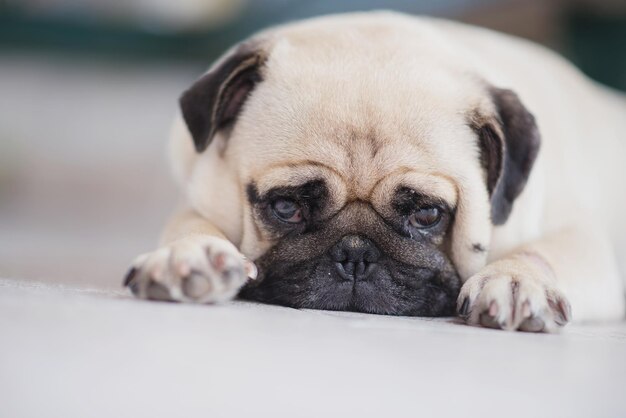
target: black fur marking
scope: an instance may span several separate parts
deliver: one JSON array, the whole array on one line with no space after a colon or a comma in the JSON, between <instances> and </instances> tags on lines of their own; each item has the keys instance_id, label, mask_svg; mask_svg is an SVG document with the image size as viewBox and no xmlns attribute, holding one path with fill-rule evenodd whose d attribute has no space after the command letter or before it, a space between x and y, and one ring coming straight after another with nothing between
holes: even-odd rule
<instances>
[{"instance_id":1,"label":"black fur marking","mask_svg":"<svg viewBox=\"0 0 626 418\"><path fill-rule=\"evenodd\" d=\"M217 131L232 126L249 94L262 79L260 70L264 60L263 56L259 50L252 48L248 45L242 45L216 68L204 75L183 93L179 101L183 117L193 138L195 146L197 152L203 152L209 145Z\"/></svg>"},{"instance_id":2,"label":"black fur marking","mask_svg":"<svg viewBox=\"0 0 626 418\"><path fill-rule=\"evenodd\" d=\"M479 143L481 151L481 163L487 171L487 186L490 196L492 196L499 180L503 174L503 166L504 161L503 157L504 153L504 143L491 125L486 125L478 128Z\"/></svg>"},{"instance_id":3,"label":"black fur marking","mask_svg":"<svg viewBox=\"0 0 626 418\"><path fill-rule=\"evenodd\" d=\"M472 246L472 251L473 251L477 253L482 253L487 251L486 247L483 244L479 243L474 243Z\"/></svg>"},{"instance_id":4,"label":"black fur marking","mask_svg":"<svg viewBox=\"0 0 626 418\"><path fill-rule=\"evenodd\" d=\"M404 186L399 186L396 190L392 203L392 207L401 217L397 220L387 220L397 231L411 237L416 237L420 232L413 228L408 223L408 217L420 207L429 206L437 206L441 211L441 218L438 224L428 229L428 234L432 237L444 234L447 230L454 215L454 211L447 202L439 198L426 195L408 187Z\"/></svg>"},{"instance_id":5,"label":"black fur marking","mask_svg":"<svg viewBox=\"0 0 626 418\"><path fill-rule=\"evenodd\" d=\"M336 213L326 215L316 228L290 231L276 237L275 243L265 254L255 261L259 270L259 277L242 289L240 296L247 299L299 308L346 310L382 314L428 316L454 315L460 280L451 262L440 247L431 242L429 237L410 237L400 234L367 203L355 201L347 204ZM337 269L333 249L348 235L357 235L372 242L379 252L374 272L361 279L346 280ZM253 205L257 222L263 221L263 207L266 197L260 196L253 184L248 189L248 196ZM273 224L267 220L263 225L264 230L274 230ZM279 193L289 192L288 188Z\"/></svg>"},{"instance_id":6,"label":"black fur marking","mask_svg":"<svg viewBox=\"0 0 626 418\"><path fill-rule=\"evenodd\" d=\"M523 105L516 94L511 90L492 88L490 92L498 113L495 121L487 121L478 125L474 122L472 126L478 134L481 153L481 161L487 172L487 187L491 197L491 217L494 225L500 225L505 223L511 213L515 199L519 196L525 186L540 148L540 137L534 117ZM499 125L500 131L495 127Z\"/></svg>"},{"instance_id":7,"label":"black fur marking","mask_svg":"<svg viewBox=\"0 0 626 418\"><path fill-rule=\"evenodd\" d=\"M301 185L295 186L276 187L268 191L261 197L255 183L250 183L246 188L248 199L253 208L255 216L263 223L270 232L277 235L290 232L305 233L317 230L323 220L323 210L327 204L328 196L328 191L324 181L319 179L309 181ZM286 224L277 220L271 212L271 205L276 199L286 199L294 200L301 207L304 222L300 224Z\"/></svg>"},{"instance_id":8,"label":"black fur marking","mask_svg":"<svg viewBox=\"0 0 626 418\"><path fill-rule=\"evenodd\" d=\"M415 211L418 208L424 206L432 205L440 207L447 212L453 212L449 205L449 204L441 199L426 195L408 187L404 186L399 186L396 190L392 205L401 215L408 215Z\"/></svg>"}]
</instances>

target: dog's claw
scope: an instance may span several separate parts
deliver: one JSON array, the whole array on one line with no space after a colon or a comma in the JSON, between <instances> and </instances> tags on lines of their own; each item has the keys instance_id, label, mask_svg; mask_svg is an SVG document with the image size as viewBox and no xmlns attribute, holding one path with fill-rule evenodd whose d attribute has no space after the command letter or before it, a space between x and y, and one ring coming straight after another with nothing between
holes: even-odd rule
<instances>
[{"instance_id":1,"label":"dog's claw","mask_svg":"<svg viewBox=\"0 0 626 418\"><path fill-rule=\"evenodd\" d=\"M245 269L246 276L247 276L249 280L256 280L258 276L258 269L255 264L247 259L245 259L244 269Z\"/></svg>"},{"instance_id":2,"label":"dog's claw","mask_svg":"<svg viewBox=\"0 0 626 418\"><path fill-rule=\"evenodd\" d=\"M559 325L563 326L571 320L571 307L569 303L565 299L561 298L554 299L550 298L548 302L550 306L555 313L555 322Z\"/></svg>"},{"instance_id":3,"label":"dog's claw","mask_svg":"<svg viewBox=\"0 0 626 418\"><path fill-rule=\"evenodd\" d=\"M123 282L123 286L126 287L130 285L132 281L135 277L138 271L139 270L135 267L133 267L129 269L129 270L126 274Z\"/></svg>"},{"instance_id":4,"label":"dog's claw","mask_svg":"<svg viewBox=\"0 0 626 418\"><path fill-rule=\"evenodd\" d=\"M465 297L460 307L458 312L461 317L465 317L468 315L469 311L469 297Z\"/></svg>"}]
</instances>

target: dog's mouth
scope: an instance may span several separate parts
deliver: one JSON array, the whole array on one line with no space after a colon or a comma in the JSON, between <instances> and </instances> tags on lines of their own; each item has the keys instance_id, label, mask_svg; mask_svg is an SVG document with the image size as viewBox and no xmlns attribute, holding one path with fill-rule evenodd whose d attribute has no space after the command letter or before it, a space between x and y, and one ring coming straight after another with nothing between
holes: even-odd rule
<instances>
[{"instance_id":1,"label":"dog's mouth","mask_svg":"<svg viewBox=\"0 0 626 418\"><path fill-rule=\"evenodd\" d=\"M448 316L454 314L456 301L461 284L457 274L452 270L443 270L405 265L387 257L380 258L376 263L339 263L327 255L316 260L289 266L265 264L261 259L259 278L242 289L239 296L244 299L298 308L351 311L377 314L419 316Z\"/></svg>"}]
</instances>

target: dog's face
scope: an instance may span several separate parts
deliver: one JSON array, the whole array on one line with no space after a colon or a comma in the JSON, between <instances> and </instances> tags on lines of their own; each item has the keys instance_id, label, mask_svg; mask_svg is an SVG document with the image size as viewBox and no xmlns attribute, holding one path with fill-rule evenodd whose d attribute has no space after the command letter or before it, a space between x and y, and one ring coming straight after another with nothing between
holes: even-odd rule
<instances>
[{"instance_id":1,"label":"dog's face","mask_svg":"<svg viewBox=\"0 0 626 418\"><path fill-rule=\"evenodd\" d=\"M351 194L352 179L342 179L340 174L313 161L290 166L291 181L285 179L281 184L260 190L255 182L248 185L248 194L255 225L259 226L261 238L274 244L257 260L263 278L257 284L249 287L242 293L246 297L268 302L300 307L428 316L451 314L460 284L459 279L446 253L448 240L446 232L454 215L452 205L430 189L427 195L411 183L409 173L402 170L391 175L384 184L375 185L370 196L362 198Z\"/></svg>"},{"instance_id":2,"label":"dog's face","mask_svg":"<svg viewBox=\"0 0 626 418\"><path fill-rule=\"evenodd\" d=\"M395 39L372 39L372 27L345 29L286 29L234 49L183 95L181 102L183 115L198 152L208 154L196 158L189 181L193 183L191 197L198 211L210 212L202 188L234 188L230 202L210 202L232 208L232 222L240 223L238 242L243 253L255 258L261 276L241 292L243 297L287 306L391 314L433 316L453 314L461 281L484 264L492 225L504 222L526 181L539 144L533 119L511 91L496 89L445 61L423 62L411 49L399 48L390 56L388 49ZM233 171L220 182L206 177L204 165L220 159ZM333 38L332 48L325 42L325 35Z\"/></svg>"}]
</instances>

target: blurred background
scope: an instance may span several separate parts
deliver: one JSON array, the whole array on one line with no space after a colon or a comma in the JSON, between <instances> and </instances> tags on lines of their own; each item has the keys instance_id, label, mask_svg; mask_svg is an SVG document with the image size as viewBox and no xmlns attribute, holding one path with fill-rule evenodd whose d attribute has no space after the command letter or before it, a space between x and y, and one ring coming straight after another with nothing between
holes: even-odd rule
<instances>
[{"instance_id":1,"label":"blurred background","mask_svg":"<svg viewBox=\"0 0 626 418\"><path fill-rule=\"evenodd\" d=\"M170 178L165 156L166 139L179 94L227 47L270 24L327 13L387 8L414 14L434 15L472 23L531 39L564 54L593 79L622 90L626 89L626 0L174 0L0 0L0 276L88 287L118 288L129 263L136 255L154 248L163 224L178 202L177 190Z\"/></svg>"}]
</instances>

